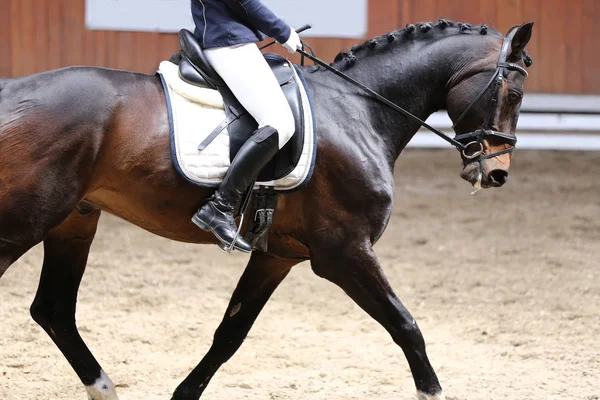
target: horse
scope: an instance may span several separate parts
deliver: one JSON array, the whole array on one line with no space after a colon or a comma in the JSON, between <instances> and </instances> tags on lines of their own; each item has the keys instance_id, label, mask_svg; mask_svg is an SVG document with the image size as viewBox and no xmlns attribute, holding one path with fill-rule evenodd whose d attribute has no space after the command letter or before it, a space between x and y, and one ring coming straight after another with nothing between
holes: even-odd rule
<instances>
[{"instance_id":1,"label":"horse","mask_svg":"<svg viewBox=\"0 0 600 400\"><path fill-rule=\"evenodd\" d=\"M31 316L49 335L83 383L91 400L117 400L115 386L79 335L75 321L76 297L102 210L111 213L150 232L172 240L201 244L216 244L215 237L192 224L189 220L202 201L212 195L213 189L192 185L175 170L171 156L166 101L159 76L94 67L76 66L0 81L0 276L31 247L43 241L44 260L38 289L30 309ZM198 400L216 371L238 350L267 300L296 264L308 259L315 274L337 285L358 305L388 331L393 341L404 351L420 400L440 400L446 398L426 352L425 341L417 323L389 285L372 247L383 234L391 214L394 196L394 162L421 126L323 69L308 65L302 69L313 99L317 128L317 154L314 175L304 188L280 197L266 252L254 251L238 283L207 354L174 391L171 400ZM417 23L372 39L339 54L332 65L424 120L435 111L446 109L458 136L477 131L486 120L488 126L507 135L515 135L529 57L525 48L531 36L533 22L515 26L505 36L491 28L443 20ZM478 141L484 155L477 157L463 151L461 177L476 187L501 187L507 181L512 145L492 134ZM498 59L502 52L513 68L501 68ZM499 78L499 86L489 84Z\"/></svg>"}]
</instances>

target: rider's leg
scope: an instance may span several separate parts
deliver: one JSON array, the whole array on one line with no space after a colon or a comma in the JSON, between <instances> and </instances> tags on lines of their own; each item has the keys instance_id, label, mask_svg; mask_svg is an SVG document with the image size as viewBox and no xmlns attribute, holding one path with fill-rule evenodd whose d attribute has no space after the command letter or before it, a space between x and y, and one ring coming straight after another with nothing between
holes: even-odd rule
<instances>
[{"instance_id":1,"label":"rider's leg","mask_svg":"<svg viewBox=\"0 0 600 400\"><path fill-rule=\"evenodd\" d=\"M279 137L278 146L280 150L288 142L295 132L295 122L291 109L277 80L267 62L255 43L248 43L239 45L203 50L215 70L227 84L237 99L258 123L259 128L269 126L278 131Z\"/></svg>"},{"instance_id":2,"label":"rider's leg","mask_svg":"<svg viewBox=\"0 0 600 400\"><path fill-rule=\"evenodd\" d=\"M194 216L193 220L200 228L212 231L225 247L229 247L236 236L237 229L233 215L234 209L241 197L266 165L283 145L294 135L295 123L293 115L281 88L266 61L254 43L204 50L213 67L226 83L239 101L258 122L259 128L250 139L241 148L234 159L223 181L212 199L205 203ZM236 249L248 252L253 249L242 237L238 237L235 244Z\"/></svg>"}]
</instances>

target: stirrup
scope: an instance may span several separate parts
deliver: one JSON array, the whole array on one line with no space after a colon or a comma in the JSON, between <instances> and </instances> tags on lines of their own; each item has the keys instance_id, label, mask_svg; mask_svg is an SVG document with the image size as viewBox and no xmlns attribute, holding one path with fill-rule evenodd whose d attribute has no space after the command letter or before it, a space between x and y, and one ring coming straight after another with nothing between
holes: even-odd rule
<instances>
[{"instance_id":1,"label":"stirrup","mask_svg":"<svg viewBox=\"0 0 600 400\"><path fill-rule=\"evenodd\" d=\"M229 246L225 246L222 242L219 243L219 247L223 250L229 253L233 252L235 249L235 245L239 236L243 222L244 216L244 214L241 214L240 222L237 229L236 233L230 245Z\"/></svg>"},{"instance_id":2,"label":"stirrup","mask_svg":"<svg viewBox=\"0 0 600 400\"><path fill-rule=\"evenodd\" d=\"M237 230L232 242L228 248L222 247L222 249L229 253L233 251L243 225L244 218L245 212L248 208L249 202L256 180L254 180L247 190L244 197L243 196L242 202L239 209L240 219Z\"/></svg>"}]
</instances>

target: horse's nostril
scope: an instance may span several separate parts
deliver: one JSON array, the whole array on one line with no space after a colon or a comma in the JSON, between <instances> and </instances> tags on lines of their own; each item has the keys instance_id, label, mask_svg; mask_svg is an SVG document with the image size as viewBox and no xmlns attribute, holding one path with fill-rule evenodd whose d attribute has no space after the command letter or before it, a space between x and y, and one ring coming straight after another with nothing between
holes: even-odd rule
<instances>
[{"instance_id":1,"label":"horse's nostril","mask_svg":"<svg viewBox=\"0 0 600 400\"><path fill-rule=\"evenodd\" d=\"M489 174L490 179L492 183L498 186L501 186L506 183L506 182L508 178L508 171L500 169L492 170Z\"/></svg>"}]
</instances>

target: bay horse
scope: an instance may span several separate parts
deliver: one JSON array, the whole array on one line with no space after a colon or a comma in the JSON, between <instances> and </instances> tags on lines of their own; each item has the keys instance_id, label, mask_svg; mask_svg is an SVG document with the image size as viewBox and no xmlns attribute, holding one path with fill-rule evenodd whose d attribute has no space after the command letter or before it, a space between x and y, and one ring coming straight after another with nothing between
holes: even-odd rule
<instances>
[{"instance_id":1,"label":"bay horse","mask_svg":"<svg viewBox=\"0 0 600 400\"><path fill-rule=\"evenodd\" d=\"M30 310L33 319L45 330L75 370L92 400L117 400L116 388L81 338L74 322L77 294L102 209L149 231L172 240L203 244L216 244L215 238L189 222L201 202L212 194L212 189L192 185L176 172L171 158L167 108L159 76L90 67L71 67L0 82L0 276L30 248L43 241L44 258L39 287ZM175 391L172 400L198 400L215 373L239 348L266 302L294 265L309 259L315 274L334 283L386 329L406 355L420 400L445 399L441 386L426 353L425 343L418 325L391 288L372 248L384 231L390 217L394 195L393 170L397 158L420 126L323 69L303 68L314 102L318 131L318 149L315 172L310 182L301 190L281 196L266 252L253 251L207 354ZM333 65L424 120L436 110L446 109L459 135L476 131L486 118L493 130L515 135L528 59L525 48L532 34L532 22L514 27L504 36L491 28L440 20L433 23L418 23L370 40L338 55ZM501 154L471 162L463 156L462 179L485 188L501 186L506 181L512 156L504 151L510 146L492 135L481 142L485 155ZM506 60L517 68L500 70L501 83L494 94L490 83L499 73L498 59L505 42Z\"/></svg>"}]
</instances>

